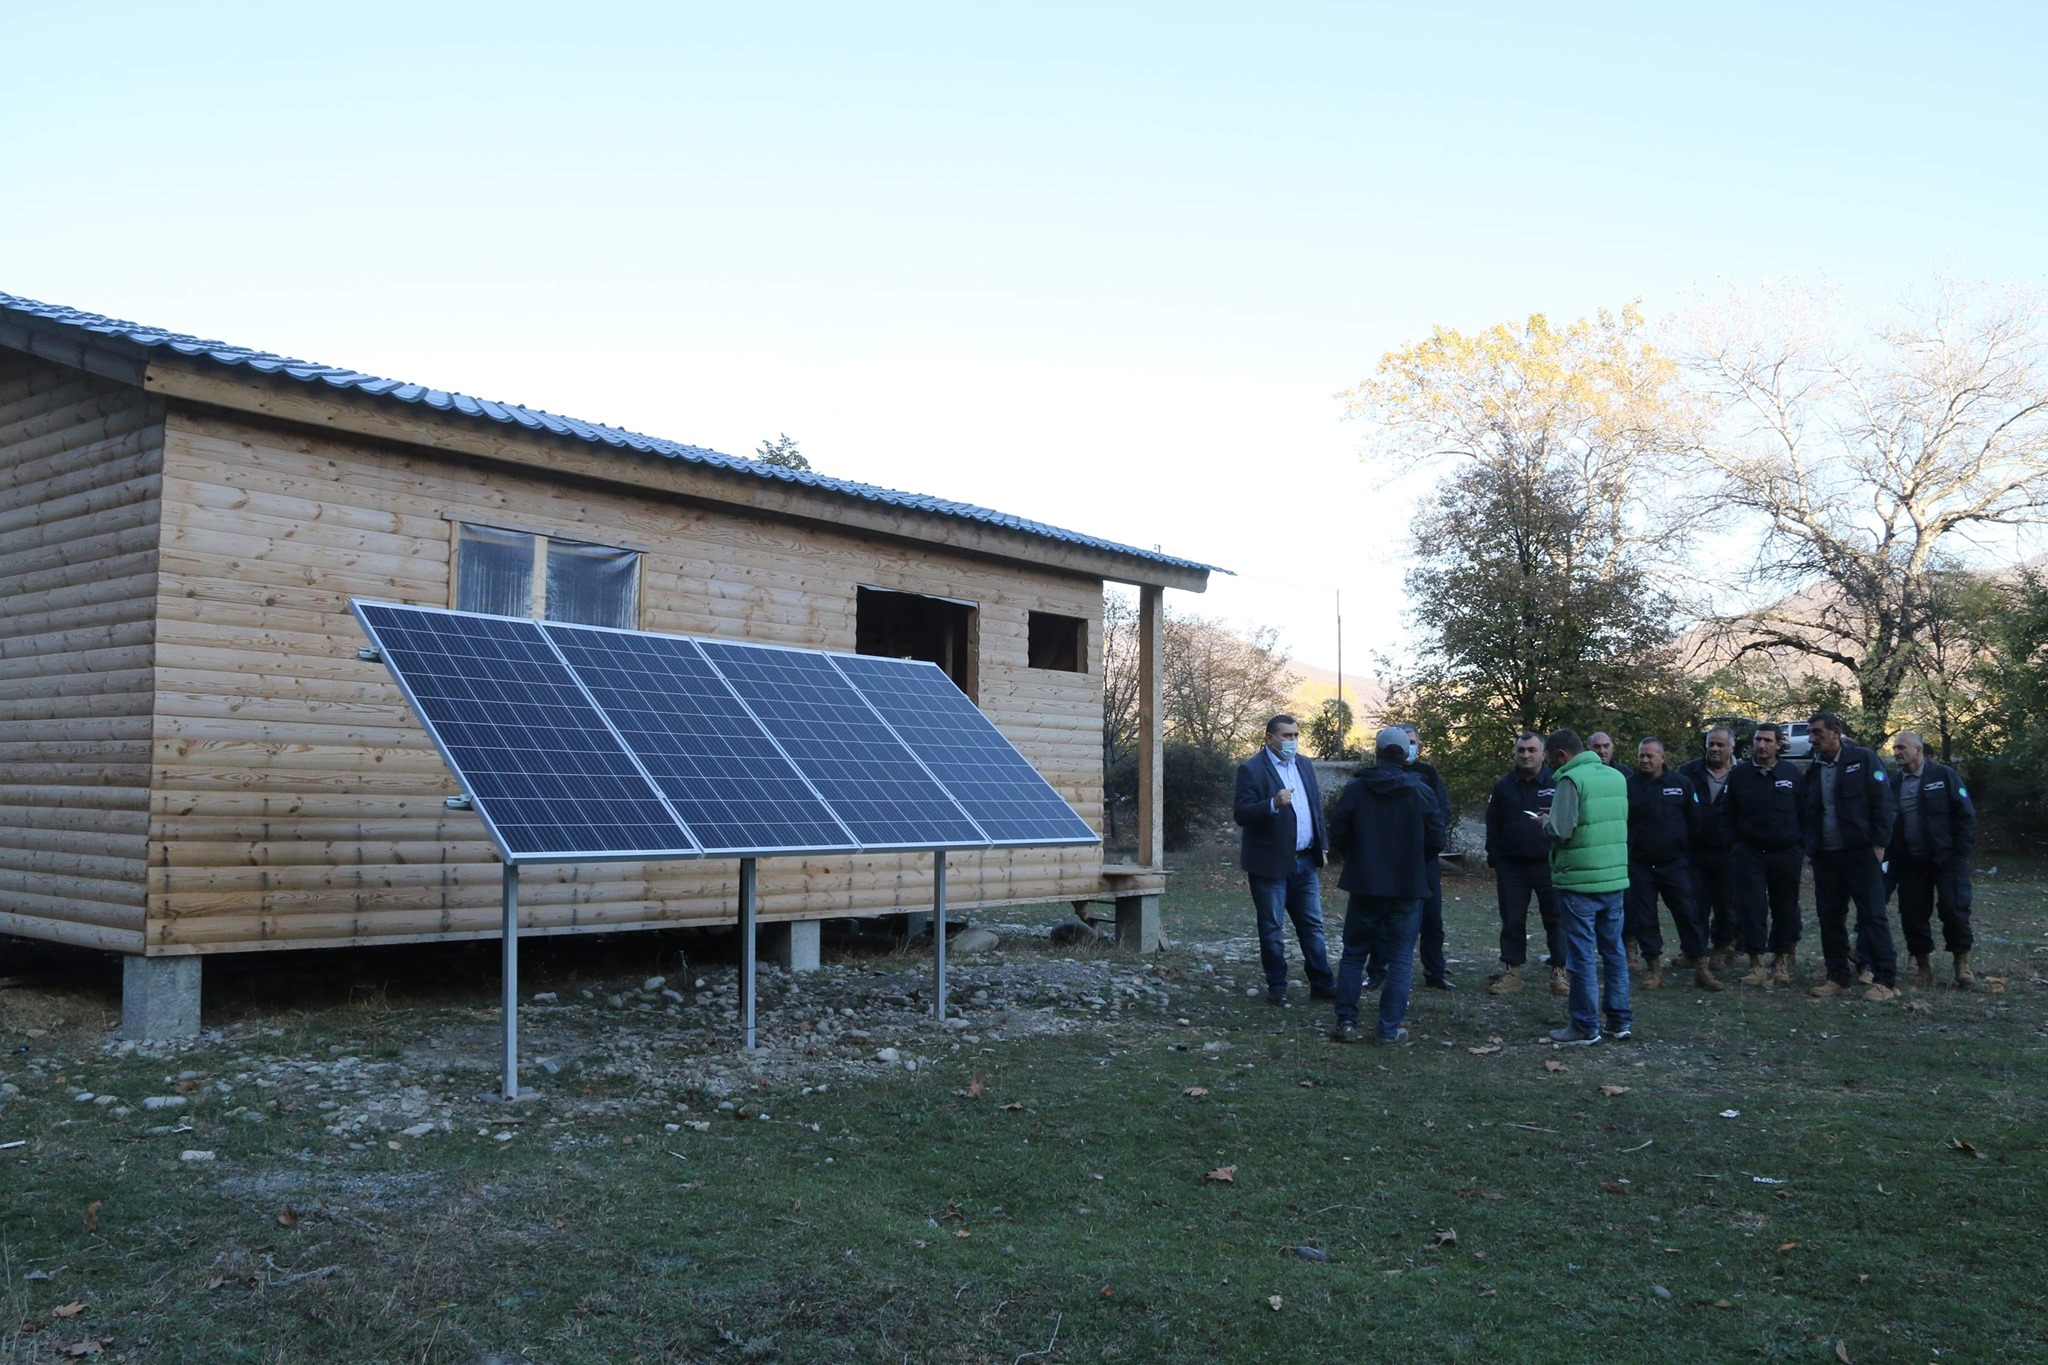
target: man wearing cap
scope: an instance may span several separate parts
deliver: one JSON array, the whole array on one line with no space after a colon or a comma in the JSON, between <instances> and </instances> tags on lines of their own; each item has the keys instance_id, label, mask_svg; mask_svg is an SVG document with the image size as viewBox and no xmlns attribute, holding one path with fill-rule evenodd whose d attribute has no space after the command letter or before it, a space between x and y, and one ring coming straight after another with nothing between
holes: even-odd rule
<instances>
[{"instance_id":1,"label":"man wearing cap","mask_svg":"<svg viewBox=\"0 0 2048 1365\"><path fill-rule=\"evenodd\" d=\"M1410 1035L1403 1025L1410 998L1415 951L1432 870L1445 842L1446 814L1422 778L1408 767L1410 738L1400 727L1387 727L1375 737L1375 763L1348 782L1330 819L1331 849L1345 863L1339 886L1349 893L1337 985L1333 1042L1359 1041L1358 1014L1368 957L1382 963L1376 1035L1383 1044L1406 1044Z\"/></svg>"},{"instance_id":2,"label":"man wearing cap","mask_svg":"<svg viewBox=\"0 0 2048 1365\"><path fill-rule=\"evenodd\" d=\"M1598 1044L1602 1039L1603 1016L1608 1036L1625 1040L1632 1036L1628 967L1622 941L1624 897L1628 884L1627 780L1584 747L1575 731L1561 728L1548 738L1547 748L1556 783L1552 807L1542 826L1551 844L1551 873L1558 895L1567 946L1567 967L1571 980L1568 1024L1548 1035L1558 1045Z\"/></svg>"},{"instance_id":3,"label":"man wearing cap","mask_svg":"<svg viewBox=\"0 0 2048 1365\"><path fill-rule=\"evenodd\" d=\"M1931 920L1938 902L1945 948L1952 955L1955 986L1967 990L1975 981L1969 964L1973 938L1970 921L1971 891L1968 863L1976 832L1976 810L1959 773L1947 765L1929 760L1920 734L1904 731L1894 740L1898 816L1889 844L1889 881L1897 889L1900 920L1915 969L1913 985L1924 988L1933 986Z\"/></svg>"},{"instance_id":4,"label":"man wearing cap","mask_svg":"<svg viewBox=\"0 0 2048 1365\"><path fill-rule=\"evenodd\" d=\"M1282 922L1283 914L1294 925L1313 999L1333 999L1335 982L1327 960L1320 897L1320 872L1328 846L1318 784L1312 765L1297 759L1299 728L1294 717L1282 714L1269 719L1263 749L1239 767L1235 779L1234 820L1242 828L1241 859L1253 899L1268 1001L1275 1006L1286 1006L1287 959Z\"/></svg>"},{"instance_id":5,"label":"man wearing cap","mask_svg":"<svg viewBox=\"0 0 2048 1365\"><path fill-rule=\"evenodd\" d=\"M1441 867L1433 860L1428 866L1429 892L1425 899L1422 922L1417 943L1426 985L1434 989L1450 990L1456 987L1447 974ZM1448 831L1451 822L1450 799L1446 785L1439 771L1421 758L1419 728L1412 721L1400 725L1407 738L1406 770L1422 779L1437 801Z\"/></svg>"},{"instance_id":6,"label":"man wearing cap","mask_svg":"<svg viewBox=\"0 0 2048 1365\"><path fill-rule=\"evenodd\" d=\"M1883 1002L1896 996L1896 950L1887 915L1882 863L1895 826L1896 806L1885 770L1875 752L1847 740L1841 719L1833 713L1816 713L1808 722L1814 757L1801 787L1801 802L1806 848L1812 867L1827 979L1812 992L1821 998L1850 994L1854 980L1847 910L1852 899L1856 908L1855 955L1873 974L1864 999Z\"/></svg>"},{"instance_id":7,"label":"man wearing cap","mask_svg":"<svg viewBox=\"0 0 2048 1365\"><path fill-rule=\"evenodd\" d=\"M1549 849L1540 824L1553 799L1554 779L1544 760L1544 739L1531 730L1516 737L1512 752L1512 769L1496 783L1489 796L1485 815L1487 863L1496 873L1500 934L1501 970L1486 984L1489 994L1502 995L1521 990L1527 955L1527 914L1530 897L1536 898L1547 945L1552 994L1568 994L1559 912L1549 870Z\"/></svg>"}]
</instances>

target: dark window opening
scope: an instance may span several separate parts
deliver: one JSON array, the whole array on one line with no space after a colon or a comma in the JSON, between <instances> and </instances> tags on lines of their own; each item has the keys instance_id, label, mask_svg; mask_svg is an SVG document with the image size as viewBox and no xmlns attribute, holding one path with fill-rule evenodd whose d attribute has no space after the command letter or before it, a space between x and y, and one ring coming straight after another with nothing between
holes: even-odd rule
<instances>
[{"instance_id":1,"label":"dark window opening","mask_svg":"<svg viewBox=\"0 0 2048 1365\"><path fill-rule=\"evenodd\" d=\"M970 698L976 695L973 672L976 608L971 604L921 595L858 587L855 652L874 656L916 659L936 663Z\"/></svg>"},{"instance_id":2,"label":"dark window opening","mask_svg":"<svg viewBox=\"0 0 2048 1365\"><path fill-rule=\"evenodd\" d=\"M1028 659L1030 668L1087 673L1086 619L1034 611L1029 614Z\"/></svg>"}]
</instances>

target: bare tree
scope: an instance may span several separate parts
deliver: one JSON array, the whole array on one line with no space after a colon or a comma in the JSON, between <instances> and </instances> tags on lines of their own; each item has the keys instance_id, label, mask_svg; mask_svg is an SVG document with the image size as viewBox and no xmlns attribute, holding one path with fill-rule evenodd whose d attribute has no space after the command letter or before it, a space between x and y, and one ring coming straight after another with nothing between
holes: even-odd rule
<instances>
[{"instance_id":1,"label":"bare tree","mask_svg":"<svg viewBox=\"0 0 2048 1365\"><path fill-rule=\"evenodd\" d=\"M1761 307L1731 307L1699 324L1691 367L1719 408L1720 428L1697 452L1728 505L1760 516L1765 531L1750 583L1781 592L1778 604L1726 618L1737 639L1735 653L1789 651L1833 664L1853 677L1864 736L1881 735L1942 611L1942 576L1959 562L1971 531L2040 521L2048 504L2048 373L2044 373L2039 303L2026 293L1966 293L1946 288L1933 303L1879 329L1866 345L1845 345L1804 300L1774 298Z\"/></svg>"},{"instance_id":2,"label":"bare tree","mask_svg":"<svg viewBox=\"0 0 2048 1365\"><path fill-rule=\"evenodd\" d=\"M1103 723L1103 759L1106 772L1137 748L1139 736L1139 653L1140 647L1138 614L1135 602L1127 594L1113 589L1105 593L1102 644L1104 688Z\"/></svg>"},{"instance_id":3,"label":"bare tree","mask_svg":"<svg viewBox=\"0 0 2048 1365\"><path fill-rule=\"evenodd\" d=\"M1298 676L1290 672L1275 629L1261 628L1241 637L1211 619L1168 612L1164 625L1163 696L1165 727L1170 738L1215 755L1248 752L1260 741L1267 718L1285 709Z\"/></svg>"}]
</instances>

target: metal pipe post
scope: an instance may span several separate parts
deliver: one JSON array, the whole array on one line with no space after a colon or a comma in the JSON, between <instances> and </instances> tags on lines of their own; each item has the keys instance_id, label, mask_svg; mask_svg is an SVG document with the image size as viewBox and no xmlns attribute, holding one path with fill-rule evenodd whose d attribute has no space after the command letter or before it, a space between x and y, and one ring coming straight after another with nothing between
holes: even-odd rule
<instances>
[{"instance_id":1,"label":"metal pipe post","mask_svg":"<svg viewBox=\"0 0 2048 1365\"><path fill-rule=\"evenodd\" d=\"M756 859L743 857L740 861L739 924L741 943L741 1008L745 1048L751 1051L756 1047L756 998L757 990Z\"/></svg>"},{"instance_id":2,"label":"metal pipe post","mask_svg":"<svg viewBox=\"0 0 2048 1365\"><path fill-rule=\"evenodd\" d=\"M947 991L946 968L947 960L946 925L947 879L946 854L942 849L934 852L934 910L935 980L935 1018L942 1022L946 1017Z\"/></svg>"},{"instance_id":3,"label":"metal pipe post","mask_svg":"<svg viewBox=\"0 0 2048 1365\"><path fill-rule=\"evenodd\" d=\"M518 1093L518 1051L517 1028L518 990L518 956L517 907L519 870L516 864L506 863L502 875L502 970L503 1058L503 1098L508 1101L516 1100Z\"/></svg>"}]
</instances>

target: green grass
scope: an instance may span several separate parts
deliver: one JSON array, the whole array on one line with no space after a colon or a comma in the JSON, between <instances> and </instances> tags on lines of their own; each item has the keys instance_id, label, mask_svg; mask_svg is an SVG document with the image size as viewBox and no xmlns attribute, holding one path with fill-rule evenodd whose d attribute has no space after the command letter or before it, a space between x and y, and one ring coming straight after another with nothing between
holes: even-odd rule
<instances>
[{"instance_id":1,"label":"green grass","mask_svg":"<svg viewBox=\"0 0 2048 1365\"><path fill-rule=\"evenodd\" d=\"M1237 874L1189 859L1169 899L1173 1013L950 1054L930 1068L820 1095L759 1092L767 1123L716 1117L709 1131L663 1132L668 1107L599 1114L573 1092L504 1112L480 1104L454 1134L358 1152L325 1135L309 1102L261 1127L225 1123L201 1104L192 1136L146 1136L159 1117L91 1118L46 1084L0 1113L0 1164L0 1236L8 1271L0 1359L44 1359L86 1336L111 1340L104 1357L176 1360L613 1360L964 1361L1247 1360L1829 1360L2002 1361L2048 1358L2048 1262L2040 1238L2048 1164L2048 917L2036 872L1989 879L1979 898L1980 962L2007 990L1912 992L1925 1011L1752 991L1638 995L1639 1043L1560 1053L1532 1041L1559 1013L1539 991L1497 1001L1475 989L1417 997L1412 1048L1330 1047L1306 1008L1280 1014L1241 993L1257 973L1185 946L1248 931ZM366 1057L443 1036L485 1045L492 982L452 999L323 1009L280 1018L284 1033L168 1060L106 1060L90 1044L104 995L0 993L9 1047L53 1048L101 1090L152 1094L178 1068L231 1072L236 1050L304 1054L332 1037ZM1490 896L1464 881L1451 886L1454 945L1477 965L1491 941ZM23 1041L30 1007L46 1010L51 1034ZM214 1149L213 1164L180 1163L181 1146Z\"/></svg>"}]
</instances>

